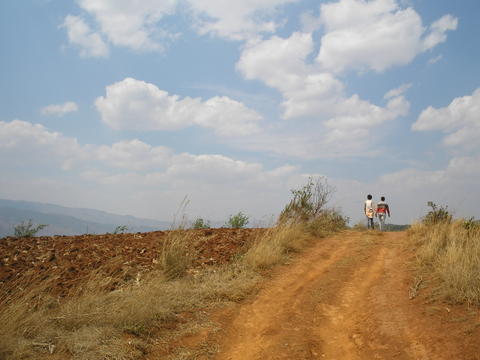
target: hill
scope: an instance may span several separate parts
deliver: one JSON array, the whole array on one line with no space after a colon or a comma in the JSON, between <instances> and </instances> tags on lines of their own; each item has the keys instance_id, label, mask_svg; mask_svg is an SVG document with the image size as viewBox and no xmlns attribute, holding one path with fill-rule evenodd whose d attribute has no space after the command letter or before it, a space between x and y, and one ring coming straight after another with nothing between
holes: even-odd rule
<instances>
[{"instance_id":1,"label":"hill","mask_svg":"<svg viewBox=\"0 0 480 360\"><path fill-rule=\"evenodd\" d=\"M14 226L24 221L30 219L37 224L48 224L48 226L37 234L46 236L55 235L76 235L112 232L118 225L126 225L129 232L145 232L168 229L170 225L169 222L150 219L139 218L128 215L119 215L93 209L79 208L73 208L50 204L36 202L20 201L0 199L0 237L11 235L14 233Z\"/></svg>"}]
</instances>

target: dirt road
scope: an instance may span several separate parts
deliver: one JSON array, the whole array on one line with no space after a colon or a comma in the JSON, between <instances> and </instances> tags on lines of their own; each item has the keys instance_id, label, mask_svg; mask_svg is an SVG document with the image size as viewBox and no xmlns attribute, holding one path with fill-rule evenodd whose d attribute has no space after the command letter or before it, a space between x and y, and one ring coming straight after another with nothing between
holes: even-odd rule
<instances>
[{"instance_id":1,"label":"dirt road","mask_svg":"<svg viewBox=\"0 0 480 360\"><path fill-rule=\"evenodd\" d=\"M441 304L426 304L423 298L410 299L409 292L412 281L412 273L409 269L411 254L405 245L406 237L405 233L346 232L322 241L297 258L288 266L281 268L255 299L240 307L223 333L217 360L320 359L340 360L357 359L480 359L480 347L478 327L480 320L478 308L469 310L470 317L462 321L465 310Z\"/></svg>"}]
</instances>

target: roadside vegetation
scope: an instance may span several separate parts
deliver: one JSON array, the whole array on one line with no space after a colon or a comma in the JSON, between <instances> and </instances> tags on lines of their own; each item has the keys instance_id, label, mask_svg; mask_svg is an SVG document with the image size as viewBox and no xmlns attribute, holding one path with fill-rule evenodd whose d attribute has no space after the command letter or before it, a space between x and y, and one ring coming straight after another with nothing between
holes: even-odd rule
<instances>
[{"instance_id":1,"label":"roadside vegetation","mask_svg":"<svg viewBox=\"0 0 480 360\"><path fill-rule=\"evenodd\" d=\"M238 213L230 216L228 220L225 225L225 227L232 228L242 228L246 227L249 222L249 217L242 212Z\"/></svg>"},{"instance_id":2,"label":"roadside vegetation","mask_svg":"<svg viewBox=\"0 0 480 360\"><path fill-rule=\"evenodd\" d=\"M36 235L39 231L47 227L49 225L45 224L40 224L34 225L34 224L30 218L28 221L23 221L22 223L18 224L14 227L14 236L17 237L32 237Z\"/></svg>"},{"instance_id":3,"label":"roadside vegetation","mask_svg":"<svg viewBox=\"0 0 480 360\"><path fill-rule=\"evenodd\" d=\"M121 359L141 359L159 344L164 344L167 349L172 337L186 335L196 330L195 326L204 326L205 319L201 319L202 310L230 302L237 302L256 292L266 270L289 259L293 254L301 251L322 237L346 228L348 220L336 210L326 207L333 190L322 178L312 179L304 186L292 192L293 198L282 212L276 225L268 229L259 229L255 238L228 265L210 266L200 269L191 269L192 260L197 256L191 230L171 230L163 241L157 262L158 266L155 271L125 280L112 291L109 285L120 280L113 275L106 276L102 268L91 274L86 284L77 290L74 296L59 298L48 292L49 286L54 279L39 280L31 284L21 284L25 287L16 294L5 296L0 292L0 359L7 359ZM231 216L228 223L233 228L246 227L249 218L241 212ZM184 359L190 357L170 351L169 359ZM208 225L200 218L194 229L204 228Z\"/></svg>"},{"instance_id":4,"label":"roadside vegetation","mask_svg":"<svg viewBox=\"0 0 480 360\"><path fill-rule=\"evenodd\" d=\"M446 206L439 206L430 201L428 205L431 209L421 221L411 227L408 231L410 237L417 248L417 256L419 271L427 278L431 278L434 285L431 296L452 302L476 304L480 305L480 223L472 218L468 219L454 219Z\"/></svg>"}]
</instances>

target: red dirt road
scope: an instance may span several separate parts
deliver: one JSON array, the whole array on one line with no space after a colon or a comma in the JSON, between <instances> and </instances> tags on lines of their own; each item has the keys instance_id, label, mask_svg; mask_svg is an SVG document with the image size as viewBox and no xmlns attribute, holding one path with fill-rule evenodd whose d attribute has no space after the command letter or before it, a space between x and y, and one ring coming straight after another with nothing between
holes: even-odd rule
<instances>
[{"instance_id":1,"label":"red dirt road","mask_svg":"<svg viewBox=\"0 0 480 360\"><path fill-rule=\"evenodd\" d=\"M300 256L289 266L279 269L273 281L268 283L252 302L239 307L230 321L225 324L216 360L321 359L338 360L361 359L407 359L432 360L451 359L480 360L480 317L478 307L454 306L437 302L427 303L422 293L411 301L409 291L412 284L411 253L406 245L407 239L404 233L345 232L332 238L323 240L305 254Z\"/></svg>"}]
</instances>

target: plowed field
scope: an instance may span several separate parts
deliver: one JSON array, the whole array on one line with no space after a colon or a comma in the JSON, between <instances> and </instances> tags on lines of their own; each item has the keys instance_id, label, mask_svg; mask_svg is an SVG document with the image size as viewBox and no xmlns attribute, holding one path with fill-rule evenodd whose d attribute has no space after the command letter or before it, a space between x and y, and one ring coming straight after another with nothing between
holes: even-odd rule
<instances>
[{"instance_id":1,"label":"plowed field","mask_svg":"<svg viewBox=\"0 0 480 360\"><path fill-rule=\"evenodd\" d=\"M96 271L101 271L105 276L113 279L109 284L111 291L120 284L136 277L140 273L147 272L158 267L158 258L163 240L168 232L160 231L148 233L41 237L19 239L11 237L0 239L0 300L15 291L19 291L31 285L44 283L52 294L63 297L75 294L89 275ZM196 254L192 269L229 262L235 254L241 252L244 246L256 236L262 233L263 229L203 229L201 230L189 230Z\"/></svg>"}]
</instances>

